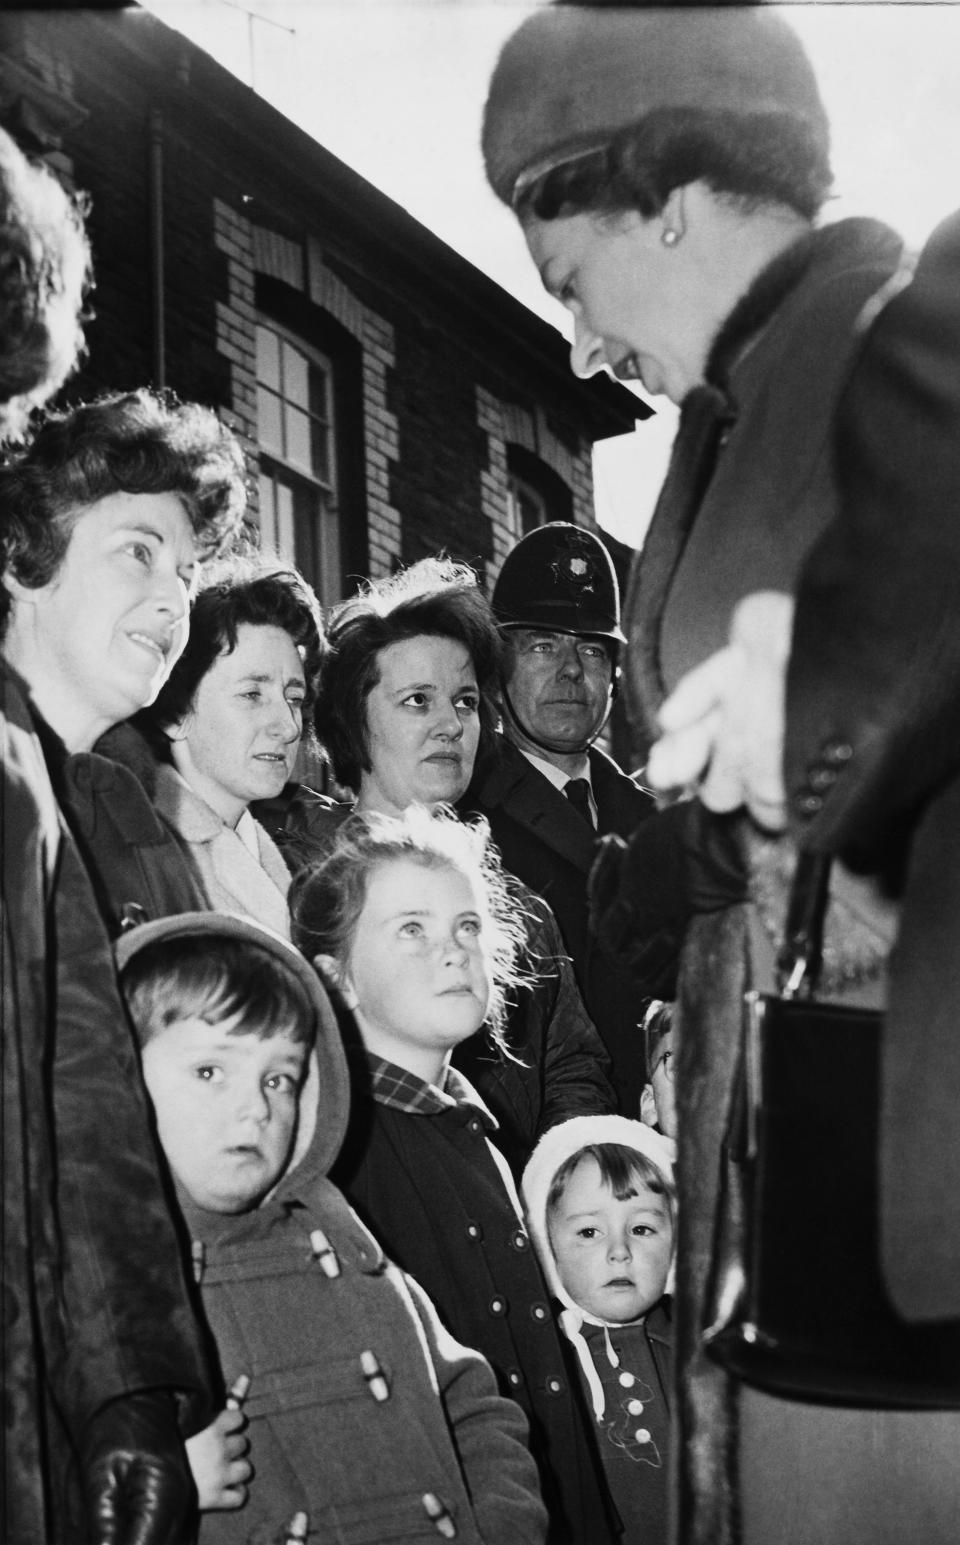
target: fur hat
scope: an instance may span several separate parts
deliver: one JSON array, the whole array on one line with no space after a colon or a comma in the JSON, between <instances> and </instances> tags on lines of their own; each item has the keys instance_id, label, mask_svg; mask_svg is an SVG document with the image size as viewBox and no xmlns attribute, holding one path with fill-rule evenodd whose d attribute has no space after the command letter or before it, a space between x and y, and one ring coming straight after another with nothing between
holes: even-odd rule
<instances>
[{"instance_id":1,"label":"fur hat","mask_svg":"<svg viewBox=\"0 0 960 1545\"><path fill-rule=\"evenodd\" d=\"M732 110L741 114L774 112L803 119L826 150L830 130L812 69L798 37L780 17L761 7L647 9L643 6L603 8L554 4L530 16L505 43L492 76L484 115L482 145L488 179L497 195L507 204L514 204L520 178L526 185L558 164L601 146L655 109L679 107Z\"/></svg>"}]
</instances>

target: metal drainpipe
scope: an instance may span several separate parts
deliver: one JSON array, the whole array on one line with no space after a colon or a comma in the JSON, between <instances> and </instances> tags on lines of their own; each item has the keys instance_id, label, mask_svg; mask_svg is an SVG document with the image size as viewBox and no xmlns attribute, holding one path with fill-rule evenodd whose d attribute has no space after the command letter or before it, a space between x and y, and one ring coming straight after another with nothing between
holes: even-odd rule
<instances>
[{"instance_id":1,"label":"metal drainpipe","mask_svg":"<svg viewBox=\"0 0 960 1545\"><path fill-rule=\"evenodd\" d=\"M160 390L166 385L165 313L164 220L163 177L163 117L160 109L153 109L150 118L149 143L149 220L151 283L151 318L153 369L153 384Z\"/></svg>"}]
</instances>

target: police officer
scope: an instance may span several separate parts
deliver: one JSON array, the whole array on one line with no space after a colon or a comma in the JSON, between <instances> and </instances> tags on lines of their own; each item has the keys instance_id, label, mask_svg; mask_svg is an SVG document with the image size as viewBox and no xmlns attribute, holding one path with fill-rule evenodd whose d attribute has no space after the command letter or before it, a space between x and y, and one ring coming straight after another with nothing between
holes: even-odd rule
<instances>
[{"instance_id":1,"label":"police officer","mask_svg":"<svg viewBox=\"0 0 960 1545\"><path fill-rule=\"evenodd\" d=\"M644 1076L643 1040L637 1027L643 1008L642 995L589 927L587 884L599 837L610 832L626 838L653 809L652 799L595 744L609 716L616 688L619 648L625 641L620 625L620 601L616 576L607 550L594 534L571 523L551 522L522 537L504 562L491 599L505 645L501 690L502 724L498 757L479 766L467 798L470 808L487 816L506 867L545 898L554 910L586 1004L613 1062L614 1080L623 1113L637 1117Z\"/></svg>"}]
</instances>

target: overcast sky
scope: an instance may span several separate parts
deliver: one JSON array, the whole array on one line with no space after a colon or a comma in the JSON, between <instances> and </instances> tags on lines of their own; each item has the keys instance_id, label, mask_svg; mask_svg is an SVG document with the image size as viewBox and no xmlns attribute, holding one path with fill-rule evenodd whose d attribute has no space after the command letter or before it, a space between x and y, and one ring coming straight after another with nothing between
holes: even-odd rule
<instances>
[{"instance_id":1,"label":"overcast sky","mask_svg":"<svg viewBox=\"0 0 960 1545\"><path fill-rule=\"evenodd\" d=\"M145 0L148 8L179 29L548 321L566 331L565 313L542 290L514 221L486 187L479 151L479 123L487 82L501 42L535 5L526 0ZM844 0L836 4L794 4L782 7L807 44L832 124L836 196L829 217L868 212L886 219L916 245L960 202L960 4L867 4ZM633 546L641 541L674 431L676 414L659 398L657 415L632 436L604 445L595 468L601 522Z\"/></svg>"}]
</instances>

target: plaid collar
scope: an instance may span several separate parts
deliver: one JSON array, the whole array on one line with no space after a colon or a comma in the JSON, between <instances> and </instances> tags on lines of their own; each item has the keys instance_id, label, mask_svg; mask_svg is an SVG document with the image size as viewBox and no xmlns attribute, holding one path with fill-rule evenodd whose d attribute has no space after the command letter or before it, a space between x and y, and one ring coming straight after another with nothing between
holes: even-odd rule
<instances>
[{"instance_id":1,"label":"plaid collar","mask_svg":"<svg viewBox=\"0 0 960 1545\"><path fill-rule=\"evenodd\" d=\"M371 1077L373 1098L380 1104L409 1114L434 1115L469 1105L479 1113L490 1131L497 1131L498 1123L468 1079L454 1067L448 1067L442 1088L426 1082L414 1074L389 1061L368 1053L367 1061Z\"/></svg>"}]
</instances>

